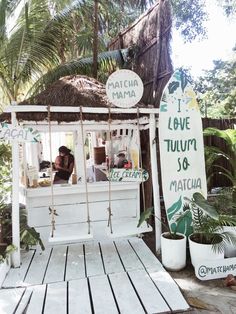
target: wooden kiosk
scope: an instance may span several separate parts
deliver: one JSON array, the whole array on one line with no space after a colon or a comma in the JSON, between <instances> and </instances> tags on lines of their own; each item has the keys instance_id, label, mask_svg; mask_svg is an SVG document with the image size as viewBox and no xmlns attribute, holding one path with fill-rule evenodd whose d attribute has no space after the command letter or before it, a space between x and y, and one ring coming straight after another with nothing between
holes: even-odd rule
<instances>
[{"instance_id":1,"label":"wooden kiosk","mask_svg":"<svg viewBox=\"0 0 236 314\"><path fill-rule=\"evenodd\" d=\"M72 134L73 140L73 152L75 159L75 174L78 181L65 184L50 184L46 186L22 184L27 175L27 167L31 166L29 160L37 161L35 165L39 164L38 158L37 143L28 143L28 157L24 143L21 147L22 160L19 161L19 143L13 140L13 244L19 248L19 203L25 204L28 214L28 224L39 231L45 244L69 243L94 239L104 239L131 236L151 231L151 227L144 224L138 229L137 225L140 214L140 193L142 193L142 180L131 180L131 182L119 179L115 182L106 179L101 181L95 176L88 175L89 171L85 155L84 145L87 135L94 139L93 143L97 146L96 137L99 132L105 134L115 134L115 137L107 138L108 148L120 139L124 148L125 144L129 155L129 145L124 139L131 141L134 136L139 145L139 135L140 131L149 129L150 157L152 168L149 178L155 188L154 199L155 215L160 218L160 208L156 148L156 121L159 109L149 108L143 108L141 104L129 109L115 108L107 99L104 86L96 81L87 77L75 76L62 78L50 86L50 91L45 91L37 96L32 104L26 103L9 106L6 111L11 114L11 124L25 128L32 128L43 134L50 133L52 141L54 132L68 132ZM107 173L107 165L105 161L99 165L94 164L89 168L102 173ZM161 232L160 223L156 220L156 250L160 250L160 236ZM51 238L52 227L49 209L52 205L55 210L55 230ZM14 266L20 265L20 250L14 254L13 262ZM84 106L79 104L81 94L83 98ZM53 97L53 104L50 97L45 97L50 92ZM75 92L75 86L80 86ZM69 97L71 90L73 96ZM90 106L86 104L91 100ZM93 99L96 94L97 100ZM139 157L139 168L141 161Z\"/></svg>"}]
</instances>

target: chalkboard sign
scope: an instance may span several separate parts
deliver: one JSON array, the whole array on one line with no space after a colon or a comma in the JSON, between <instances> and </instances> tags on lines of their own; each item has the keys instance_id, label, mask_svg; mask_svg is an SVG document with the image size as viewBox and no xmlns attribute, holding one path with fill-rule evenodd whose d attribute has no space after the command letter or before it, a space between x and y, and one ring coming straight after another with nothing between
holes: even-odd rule
<instances>
[{"instance_id":1,"label":"chalkboard sign","mask_svg":"<svg viewBox=\"0 0 236 314\"><path fill-rule=\"evenodd\" d=\"M191 198L194 192L201 192L206 198L207 192L204 153L202 126L201 118L196 96L183 71L178 70L173 74L164 91L160 105L159 128L159 139L161 166L161 172L163 193L168 222L172 231L176 228L176 217L189 206L185 202L184 197ZM188 235L192 232L192 220L191 211L185 219L180 222L178 231Z\"/></svg>"}]
</instances>

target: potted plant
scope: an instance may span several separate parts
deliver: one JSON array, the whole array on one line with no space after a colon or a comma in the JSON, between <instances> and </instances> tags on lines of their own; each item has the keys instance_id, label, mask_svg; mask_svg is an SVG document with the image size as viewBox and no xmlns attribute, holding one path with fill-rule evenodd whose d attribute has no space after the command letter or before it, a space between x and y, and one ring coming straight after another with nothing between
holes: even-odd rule
<instances>
[{"instance_id":1,"label":"potted plant","mask_svg":"<svg viewBox=\"0 0 236 314\"><path fill-rule=\"evenodd\" d=\"M223 231L223 227L226 225L232 226L236 226L236 221L235 217L227 215L219 215L215 207L211 204L203 197L201 193L194 193L192 200L186 199L189 203L192 212L193 222L193 233L189 237L189 246L192 265L195 267L198 263L204 260L216 259L220 259L224 258L224 249L226 244L229 243L236 245L236 238L234 234L227 231Z\"/></svg>"},{"instance_id":2,"label":"potted plant","mask_svg":"<svg viewBox=\"0 0 236 314\"><path fill-rule=\"evenodd\" d=\"M153 213L153 208L149 208L141 214L137 228L145 221L149 222L148 221L151 216L153 216L158 219L167 231L161 234L161 257L163 266L168 270L173 271L178 271L182 269L186 266L186 244L187 240L185 235L178 232L178 228L180 224L186 217L189 213L187 210L180 214L181 215L176 216L176 220L174 225L171 229L157 217Z\"/></svg>"}]
</instances>

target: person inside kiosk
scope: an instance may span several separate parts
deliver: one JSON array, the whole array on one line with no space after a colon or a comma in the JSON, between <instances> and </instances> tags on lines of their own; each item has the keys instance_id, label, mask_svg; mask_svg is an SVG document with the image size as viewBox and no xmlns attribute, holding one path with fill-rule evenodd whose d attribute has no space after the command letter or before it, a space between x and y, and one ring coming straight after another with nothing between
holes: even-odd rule
<instances>
[{"instance_id":1,"label":"person inside kiosk","mask_svg":"<svg viewBox=\"0 0 236 314\"><path fill-rule=\"evenodd\" d=\"M65 146L61 146L59 149L59 155L56 157L54 165L56 172L53 183L56 184L68 183L68 181L73 171L74 165L74 157L70 152L72 151Z\"/></svg>"}]
</instances>

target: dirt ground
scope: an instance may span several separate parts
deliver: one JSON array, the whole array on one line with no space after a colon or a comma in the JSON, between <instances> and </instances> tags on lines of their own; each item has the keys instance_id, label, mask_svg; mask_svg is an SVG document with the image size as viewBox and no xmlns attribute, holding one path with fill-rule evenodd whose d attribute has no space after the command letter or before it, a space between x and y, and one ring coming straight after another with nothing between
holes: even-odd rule
<instances>
[{"instance_id":1,"label":"dirt ground","mask_svg":"<svg viewBox=\"0 0 236 314\"><path fill-rule=\"evenodd\" d=\"M236 314L236 291L230 287L226 287L223 279L218 279L206 281L201 281L195 277L194 269L190 262L189 252L187 252L187 263L186 268L178 272L168 272L177 283L191 308L191 310L183 313L198 313L211 314L215 313L230 314ZM142 238L152 251L158 258L161 262L161 256L156 254L155 249L155 239L154 232L143 235L145 236Z\"/></svg>"}]
</instances>

